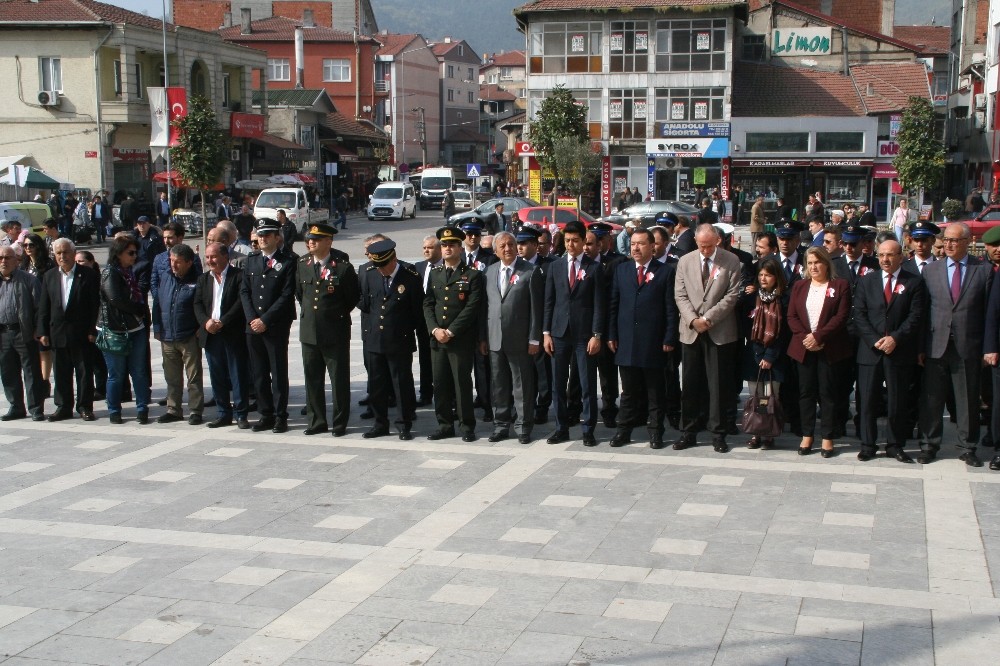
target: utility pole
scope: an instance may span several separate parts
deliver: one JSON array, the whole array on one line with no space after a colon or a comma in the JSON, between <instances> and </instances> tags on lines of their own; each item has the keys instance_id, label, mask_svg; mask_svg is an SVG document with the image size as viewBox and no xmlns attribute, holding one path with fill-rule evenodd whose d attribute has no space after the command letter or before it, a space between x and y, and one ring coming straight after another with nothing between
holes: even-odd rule
<instances>
[{"instance_id":1,"label":"utility pole","mask_svg":"<svg viewBox=\"0 0 1000 666\"><path fill-rule=\"evenodd\" d=\"M425 116L425 107L417 107L410 110L419 113L420 120L417 125L419 139L422 151L422 165L425 169L427 165L426 133Z\"/></svg>"}]
</instances>

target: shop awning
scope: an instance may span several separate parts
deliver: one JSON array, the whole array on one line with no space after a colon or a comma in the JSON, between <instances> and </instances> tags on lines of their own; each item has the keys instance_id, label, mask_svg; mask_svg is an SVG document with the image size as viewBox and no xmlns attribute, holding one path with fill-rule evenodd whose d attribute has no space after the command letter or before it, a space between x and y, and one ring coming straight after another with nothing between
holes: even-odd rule
<instances>
[{"instance_id":1,"label":"shop awning","mask_svg":"<svg viewBox=\"0 0 1000 666\"><path fill-rule=\"evenodd\" d=\"M24 155L15 155L11 156L0 156L0 172L6 171L10 166L19 162L27 156Z\"/></svg>"},{"instance_id":2,"label":"shop awning","mask_svg":"<svg viewBox=\"0 0 1000 666\"><path fill-rule=\"evenodd\" d=\"M873 166L872 175L873 178L889 179L894 179L898 178L898 172L892 163L878 163Z\"/></svg>"},{"instance_id":3,"label":"shop awning","mask_svg":"<svg viewBox=\"0 0 1000 666\"><path fill-rule=\"evenodd\" d=\"M263 136L251 139L251 141L254 141L267 144L282 149L288 149L304 151L308 150L305 146L272 134L265 133Z\"/></svg>"}]
</instances>

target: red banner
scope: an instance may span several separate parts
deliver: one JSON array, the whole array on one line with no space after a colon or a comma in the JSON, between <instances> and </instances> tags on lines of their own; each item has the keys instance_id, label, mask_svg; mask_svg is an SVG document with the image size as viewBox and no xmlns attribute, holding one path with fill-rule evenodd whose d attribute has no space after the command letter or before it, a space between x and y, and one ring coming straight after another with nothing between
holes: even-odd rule
<instances>
[{"instance_id":1,"label":"red banner","mask_svg":"<svg viewBox=\"0 0 1000 666\"><path fill-rule=\"evenodd\" d=\"M601 184L602 193L601 195L603 216L611 214L612 204L611 159L609 155L602 157L602 175Z\"/></svg>"},{"instance_id":2,"label":"red banner","mask_svg":"<svg viewBox=\"0 0 1000 666\"><path fill-rule=\"evenodd\" d=\"M231 114L230 133L233 138L259 138L263 137L264 131L264 124L263 115L258 114L238 113L235 112Z\"/></svg>"},{"instance_id":3,"label":"red banner","mask_svg":"<svg viewBox=\"0 0 1000 666\"><path fill-rule=\"evenodd\" d=\"M729 199L730 191L730 165L731 161L730 158L723 158L721 166L720 187L720 197L724 200Z\"/></svg>"},{"instance_id":4,"label":"red banner","mask_svg":"<svg viewBox=\"0 0 1000 666\"><path fill-rule=\"evenodd\" d=\"M168 116L169 120L169 146L173 147L179 145L179 130L172 124L176 120L186 117L187 113L187 102L186 89L182 87L167 87L166 92L169 112Z\"/></svg>"}]
</instances>

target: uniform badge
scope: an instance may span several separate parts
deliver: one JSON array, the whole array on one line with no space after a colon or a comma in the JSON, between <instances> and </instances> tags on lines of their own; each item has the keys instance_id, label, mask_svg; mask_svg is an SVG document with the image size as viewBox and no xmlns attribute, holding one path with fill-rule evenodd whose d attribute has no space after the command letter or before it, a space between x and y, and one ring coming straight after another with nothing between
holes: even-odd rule
<instances>
[{"instance_id":1,"label":"uniform badge","mask_svg":"<svg viewBox=\"0 0 1000 666\"><path fill-rule=\"evenodd\" d=\"M334 287L332 284L328 286L327 289L328 294L330 294L334 293Z\"/></svg>"},{"instance_id":2,"label":"uniform badge","mask_svg":"<svg viewBox=\"0 0 1000 666\"><path fill-rule=\"evenodd\" d=\"M465 293L463 292L459 292L458 297L460 301L464 301L465 299Z\"/></svg>"},{"instance_id":3,"label":"uniform badge","mask_svg":"<svg viewBox=\"0 0 1000 666\"><path fill-rule=\"evenodd\" d=\"M405 286L401 284L399 286L398 284L397 290L399 294L403 294L405 291Z\"/></svg>"},{"instance_id":4,"label":"uniform badge","mask_svg":"<svg viewBox=\"0 0 1000 666\"><path fill-rule=\"evenodd\" d=\"M274 270L279 271L282 269L282 264L280 263L276 263L274 266Z\"/></svg>"}]
</instances>

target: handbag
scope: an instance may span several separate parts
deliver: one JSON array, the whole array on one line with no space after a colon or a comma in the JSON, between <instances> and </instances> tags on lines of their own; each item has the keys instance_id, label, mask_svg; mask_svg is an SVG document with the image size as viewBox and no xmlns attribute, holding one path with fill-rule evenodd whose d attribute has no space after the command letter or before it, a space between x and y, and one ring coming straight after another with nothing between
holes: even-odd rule
<instances>
[{"instance_id":1,"label":"handbag","mask_svg":"<svg viewBox=\"0 0 1000 666\"><path fill-rule=\"evenodd\" d=\"M109 328L106 316L106 313L102 307L102 326L97 335L95 342L96 346L103 352L108 354L120 356L127 356L131 348L131 340L127 331L115 331Z\"/></svg>"},{"instance_id":2,"label":"handbag","mask_svg":"<svg viewBox=\"0 0 1000 666\"><path fill-rule=\"evenodd\" d=\"M762 383L761 378L764 371L760 369L754 392L745 402L741 424L742 430L748 434L766 438L773 438L781 435L784 425L784 414L778 398L774 391L770 371L767 371L767 381Z\"/></svg>"}]
</instances>

